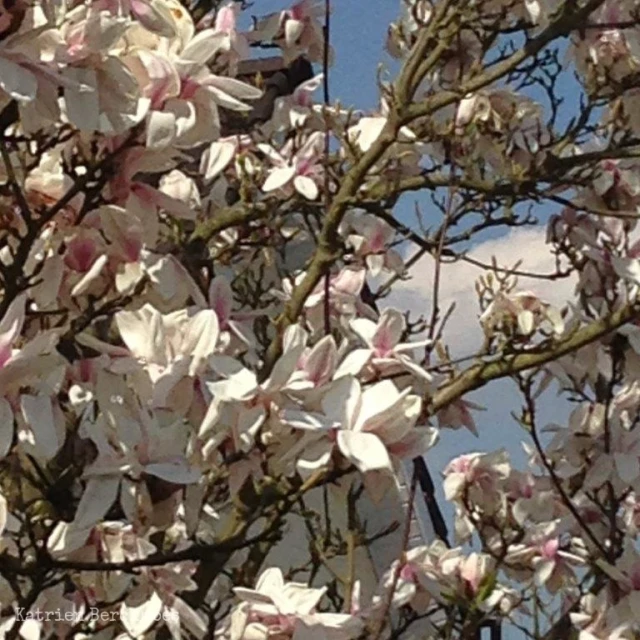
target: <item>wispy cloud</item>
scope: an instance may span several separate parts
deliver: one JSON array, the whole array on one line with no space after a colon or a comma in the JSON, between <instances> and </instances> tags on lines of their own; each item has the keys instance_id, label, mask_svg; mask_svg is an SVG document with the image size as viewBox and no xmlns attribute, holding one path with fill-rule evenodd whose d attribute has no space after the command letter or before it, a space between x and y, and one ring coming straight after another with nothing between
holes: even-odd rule
<instances>
[{"instance_id":1,"label":"wispy cloud","mask_svg":"<svg viewBox=\"0 0 640 640\"><path fill-rule=\"evenodd\" d=\"M442 313L454 302L456 306L448 322L444 336L453 353L458 356L473 352L481 344L482 334L478 321L480 313L474 284L483 272L482 268L462 260L452 264L442 264L439 303ZM520 227L501 237L480 243L469 252L470 257L489 265L494 255L500 267L512 267L517 261L523 260L518 269L535 273L553 273L556 269L555 258L545 240L545 228L525 229ZM433 292L434 270L434 260L429 256L425 256L412 268L412 279L397 283L392 294L384 301L386 306L393 306L428 317L431 312ZM574 297L575 278L566 278L552 281L526 277L518 277L518 289L532 291L549 303L560 308Z\"/></svg>"}]
</instances>

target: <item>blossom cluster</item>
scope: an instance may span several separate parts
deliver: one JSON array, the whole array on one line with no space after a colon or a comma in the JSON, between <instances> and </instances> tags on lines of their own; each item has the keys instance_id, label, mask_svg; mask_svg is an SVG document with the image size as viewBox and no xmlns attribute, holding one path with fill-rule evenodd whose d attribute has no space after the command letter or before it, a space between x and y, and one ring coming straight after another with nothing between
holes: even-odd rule
<instances>
[{"instance_id":1,"label":"blossom cluster","mask_svg":"<svg viewBox=\"0 0 640 640\"><path fill-rule=\"evenodd\" d=\"M3 0L0 10L0 487L0 631L8 637L215 637L227 640L347 640L389 632L393 615L407 623L425 617L435 638L444 615L466 637L485 620L533 617L541 602L559 609L585 640L631 637L640 627L635 603L640 585L640 532L639 329L640 244L634 235L640 197L637 163L629 150L639 128L631 84L640 63L635 2L578 2L589 29L570 23L566 8L544 0L403 1L403 15L389 30L387 50L402 66L396 83L382 82L379 108L366 113L314 100L334 56L324 38L324 3L304 0L242 28L240 2L187 6L176 0ZM467 394L489 378L513 375L526 403L519 421L528 435L528 469L515 469L505 451L468 453L449 462L444 471L443 490L455 513L455 547L438 540L404 550L373 586L358 574L320 585L319 567L342 555L354 566L354 547L366 544L368 532L335 533L328 519L321 535L305 501L312 489L341 491L348 504L364 491L376 504L394 489L401 464L430 452L445 428L478 430ZM576 299L563 311L494 271L479 287L479 323L488 353L504 364L493 369L483 353L466 373L448 356L434 292L432 323L384 304L383 293L409 274L408 241L441 259L478 230L520 223L511 207L522 195L562 205L548 223L548 243L568 272L577 274ZM523 91L524 59L501 52L478 82L478 61L489 55L494 42L518 29L538 53L556 37L570 36L569 55L591 106L564 132L540 101ZM405 191L448 190L441 229L425 239L388 212ZM296 513L307 525L311 561L303 568L270 567L267 557ZM534 403L551 384L578 404L567 425L552 424L539 434ZM253 49L278 49L284 80L242 73ZM286 74L302 61L325 68L290 86ZM255 118L254 106L277 90L268 116Z\"/></svg>"}]
</instances>

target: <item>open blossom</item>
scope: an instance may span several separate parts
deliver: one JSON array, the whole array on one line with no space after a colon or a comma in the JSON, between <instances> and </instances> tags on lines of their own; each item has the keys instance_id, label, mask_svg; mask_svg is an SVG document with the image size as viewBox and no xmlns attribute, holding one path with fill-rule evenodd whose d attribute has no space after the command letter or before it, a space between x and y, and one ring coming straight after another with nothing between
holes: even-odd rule
<instances>
[{"instance_id":1,"label":"open blossom","mask_svg":"<svg viewBox=\"0 0 640 640\"><path fill-rule=\"evenodd\" d=\"M351 614L326 613L318 612L317 607L326 593L326 588L309 588L304 583L285 582L281 570L273 567L264 571L258 579L254 590L235 586L234 593L242 602L234 610L231 617L230 640L252 640L256 638L276 638L296 640L308 637L313 637L319 640L355 640L363 631L363 622Z\"/></svg>"},{"instance_id":2,"label":"open blossom","mask_svg":"<svg viewBox=\"0 0 640 640\"><path fill-rule=\"evenodd\" d=\"M564 329L564 324L560 313L548 304L540 300L536 294L528 291L523 291L512 294L497 293L492 302L483 313L480 318L480 322L485 332L490 336L500 329L515 330L523 336L529 336L545 321L549 323L554 333L559 335Z\"/></svg>"},{"instance_id":3,"label":"open blossom","mask_svg":"<svg viewBox=\"0 0 640 640\"><path fill-rule=\"evenodd\" d=\"M324 135L320 132L314 132L296 151L293 140L289 140L279 152L269 145L261 144L257 146L266 156L274 167L269 170L268 176L262 188L266 192L282 189L290 193L294 190L309 200L316 200L319 194L318 187L323 175L321 160L324 147Z\"/></svg>"},{"instance_id":4,"label":"open blossom","mask_svg":"<svg viewBox=\"0 0 640 640\"><path fill-rule=\"evenodd\" d=\"M299 468L310 469L318 468L328 463L334 447L363 473L374 471L393 472L392 457L403 458L413 457L426 450L434 443L436 435L432 429L415 427L421 408L420 397L409 394L409 388L400 393L392 381L382 381L363 390L359 382L348 375L335 381L324 395L321 402L323 413L286 409L281 414L282 421L289 426L307 432L296 448Z\"/></svg>"},{"instance_id":5,"label":"open blossom","mask_svg":"<svg viewBox=\"0 0 640 640\"><path fill-rule=\"evenodd\" d=\"M322 73L302 83L297 87L290 96L283 96L277 99L274 108L274 112L271 120L274 130L298 128L307 124L309 119L312 119L314 128L322 128L320 106L314 105L313 94L321 87L324 77Z\"/></svg>"},{"instance_id":6,"label":"open blossom","mask_svg":"<svg viewBox=\"0 0 640 640\"><path fill-rule=\"evenodd\" d=\"M411 353L430 344L431 340L401 343L401 339L406 329L406 321L404 315L394 309L386 309L381 315L377 323L365 318L358 318L351 321L350 327L368 347L361 349L356 349L350 353L340 366L338 375L349 374L355 375L361 372L364 367L368 367L377 373L390 374L403 369L428 381L431 380L431 375L413 359Z\"/></svg>"},{"instance_id":7,"label":"open blossom","mask_svg":"<svg viewBox=\"0 0 640 640\"><path fill-rule=\"evenodd\" d=\"M153 149L164 149L172 145L189 148L205 141L212 141L219 136L218 107L247 112L250 108L244 101L258 98L262 92L236 79L217 75L211 72L207 64L215 56L218 34L211 28L196 33L193 24L183 26L181 39L174 39L168 44L162 42L157 51L133 50L126 61L142 90L148 110L146 146Z\"/></svg>"},{"instance_id":8,"label":"open blossom","mask_svg":"<svg viewBox=\"0 0 640 640\"><path fill-rule=\"evenodd\" d=\"M14 440L14 418L17 423L19 445L30 454L44 460L50 460L64 443L64 419L55 396L56 388L46 379L46 375L56 371L63 372L64 368L59 355L55 350L58 339L56 332L43 332L32 340L18 347L25 320L26 296L20 295L12 302L0 322L0 457L8 454ZM27 392L30 386L33 393Z\"/></svg>"},{"instance_id":9,"label":"open blossom","mask_svg":"<svg viewBox=\"0 0 640 640\"><path fill-rule=\"evenodd\" d=\"M300 0L288 9L281 12L272 14L258 21L253 30L249 35L253 41L271 41L281 46L285 57L285 61L291 61L304 54L313 62L319 62L323 61L324 43L322 27L320 20L324 15L324 6L317 0Z\"/></svg>"},{"instance_id":10,"label":"open blossom","mask_svg":"<svg viewBox=\"0 0 640 640\"><path fill-rule=\"evenodd\" d=\"M187 404L193 387L189 380L204 369L207 360L215 351L219 333L218 317L213 310L183 310L164 315L150 305L146 305L137 311L121 311L116 316L116 322L121 335L132 356L146 374L146 378L141 378L139 382L149 389L150 398L156 406L163 406L170 402L172 392L187 391Z\"/></svg>"},{"instance_id":11,"label":"open blossom","mask_svg":"<svg viewBox=\"0 0 640 640\"><path fill-rule=\"evenodd\" d=\"M351 231L347 238L348 244L353 247L355 255L359 258L364 260L365 265L373 277L377 277L383 270L401 274L404 270L404 262L399 253L391 247L396 235L394 229L386 222L376 217L367 215L358 215L350 218L347 225Z\"/></svg>"},{"instance_id":12,"label":"open blossom","mask_svg":"<svg viewBox=\"0 0 640 640\"><path fill-rule=\"evenodd\" d=\"M224 60L229 68L231 75L235 75L239 61L250 58L249 42L248 37L237 30L237 20L240 9L239 5L233 2L229 2L217 9L215 18L214 31L217 37L215 43L217 54L223 56Z\"/></svg>"},{"instance_id":13,"label":"open blossom","mask_svg":"<svg viewBox=\"0 0 640 640\"><path fill-rule=\"evenodd\" d=\"M0 0L0 637L184 638L231 640L348 640L479 635L487 622L541 623L580 640L630 640L640 627L640 428L640 321L636 315L640 282L640 167L638 162L640 42L635 0L604 0L597 9L549 0L401 1L402 18L388 29L387 47L399 63L378 76L379 106L371 111L314 103L331 35L320 0L301 0L244 28L248 2L164 0ZM551 254L577 285L560 313L533 291L515 288L520 271L496 268L478 284L483 351L460 354L445 313L431 329L434 345L421 334L423 303L411 309L385 307L384 294L439 243L438 259L483 264L466 256L481 233L521 226L548 214ZM460 426L502 445L507 421L483 425L469 393L501 376L514 378L522 395L523 466L503 449L440 460L432 450L441 432L464 448ZM576 406L568 419L540 425L550 383ZM17 620L20 609L84 615L83 621ZM393 208L420 191L418 221ZM445 267L432 303L437 307L451 292ZM562 100L556 88L575 76L575 100ZM569 42L565 66L556 55L558 38ZM97 610L118 620L86 619ZM426 347L437 349L438 363L430 364ZM450 504L437 513L440 493Z\"/></svg>"}]
</instances>

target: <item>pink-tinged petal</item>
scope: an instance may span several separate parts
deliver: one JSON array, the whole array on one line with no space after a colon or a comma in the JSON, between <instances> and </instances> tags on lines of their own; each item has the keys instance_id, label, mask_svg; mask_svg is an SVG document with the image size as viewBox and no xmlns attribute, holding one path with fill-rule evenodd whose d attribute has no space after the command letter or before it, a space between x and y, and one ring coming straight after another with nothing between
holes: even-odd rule
<instances>
[{"instance_id":1,"label":"pink-tinged petal","mask_svg":"<svg viewBox=\"0 0 640 640\"><path fill-rule=\"evenodd\" d=\"M406 323L403 315L398 311L394 309L386 309L382 314L379 321L372 341L372 345L376 350L378 355L382 357L391 353L396 345L400 342L403 333L406 327Z\"/></svg>"},{"instance_id":2,"label":"pink-tinged petal","mask_svg":"<svg viewBox=\"0 0 640 640\"><path fill-rule=\"evenodd\" d=\"M12 445L14 433L14 416L12 408L9 402L4 398L0 398L0 458L4 458L8 453Z\"/></svg>"},{"instance_id":3,"label":"pink-tinged petal","mask_svg":"<svg viewBox=\"0 0 640 640\"><path fill-rule=\"evenodd\" d=\"M336 368L337 362L337 348L333 336L329 335L321 339L314 347L306 359L304 369L307 374L308 379L313 382L316 386L320 386L328 382L331 378Z\"/></svg>"},{"instance_id":4,"label":"pink-tinged petal","mask_svg":"<svg viewBox=\"0 0 640 640\"><path fill-rule=\"evenodd\" d=\"M233 142L227 141L216 141L206 150L201 163L200 170L203 175L205 180L210 180L214 178L227 168L235 156L237 148Z\"/></svg>"},{"instance_id":5,"label":"pink-tinged petal","mask_svg":"<svg viewBox=\"0 0 640 640\"><path fill-rule=\"evenodd\" d=\"M236 29L236 20L239 6L232 3L219 8L216 14L214 28L216 32L226 33L228 34L234 32Z\"/></svg>"},{"instance_id":6,"label":"pink-tinged petal","mask_svg":"<svg viewBox=\"0 0 640 640\"><path fill-rule=\"evenodd\" d=\"M325 140L324 132L314 132L309 136L296 155L299 160L316 161L321 158L324 150Z\"/></svg>"},{"instance_id":7,"label":"pink-tinged petal","mask_svg":"<svg viewBox=\"0 0 640 640\"><path fill-rule=\"evenodd\" d=\"M72 525L75 530L82 531L92 528L96 524L104 519L104 517L116 500L121 479L117 476L104 475L99 477L89 478L76 512L75 518Z\"/></svg>"},{"instance_id":8,"label":"pink-tinged petal","mask_svg":"<svg viewBox=\"0 0 640 640\"><path fill-rule=\"evenodd\" d=\"M143 244L143 231L142 226L139 220L124 209L119 207L109 205L99 209L101 224L103 233L111 244L111 248L117 248L122 258L129 262L135 262L139 259Z\"/></svg>"},{"instance_id":9,"label":"pink-tinged petal","mask_svg":"<svg viewBox=\"0 0 640 640\"><path fill-rule=\"evenodd\" d=\"M149 598L135 604L127 604L126 601L122 603L120 610L120 621L129 635L133 638L138 638L144 635L151 627L160 616L164 605L162 601L154 590Z\"/></svg>"},{"instance_id":10,"label":"pink-tinged petal","mask_svg":"<svg viewBox=\"0 0 640 640\"><path fill-rule=\"evenodd\" d=\"M302 196L309 200L313 200L317 199L319 192L317 184L310 178L306 176L299 176L299 175L294 178L294 187Z\"/></svg>"},{"instance_id":11,"label":"pink-tinged petal","mask_svg":"<svg viewBox=\"0 0 640 640\"><path fill-rule=\"evenodd\" d=\"M209 304L217 314L221 329L227 329L227 324L231 316L233 300L233 296L231 287L227 280L221 276L217 276L211 282L208 293L208 298Z\"/></svg>"},{"instance_id":12,"label":"pink-tinged petal","mask_svg":"<svg viewBox=\"0 0 640 640\"><path fill-rule=\"evenodd\" d=\"M94 281L98 278L108 262L108 255L102 254L93 264L89 270L73 288L71 292L71 296L74 297L84 294L90 287Z\"/></svg>"},{"instance_id":13,"label":"pink-tinged petal","mask_svg":"<svg viewBox=\"0 0 640 640\"><path fill-rule=\"evenodd\" d=\"M331 281L332 288L337 292L355 296L359 295L364 285L366 277L366 273L365 269L351 268L345 268Z\"/></svg>"},{"instance_id":14,"label":"pink-tinged petal","mask_svg":"<svg viewBox=\"0 0 640 640\"><path fill-rule=\"evenodd\" d=\"M369 319L361 318L356 318L350 322L350 327L362 340L367 346L374 347L374 341L377 331L378 325Z\"/></svg>"},{"instance_id":15,"label":"pink-tinged petal","mask_svg":"<svg viewBox=\"0 0 640 640\"><path fill-rule=\"evenodd\" d=\"M169 38L176 35L176 30L173 18L168 7L165 3L152 0L130 0L131 11L134 17L148 30L160 36Z\"/></svg>"},{"instance_id":16,"label":"pink-tinged petal","mask_svg":"<svg viewBox=\"0 0 640 640\"><path fill-rule=\"evenodd\" d=\"M78 235L67 242L67 249L65 253L64 260L66 266L78 272L85 273L90 269L95 259L98 252L98 247L94 237L83 235Z\"/></svg>"},{"instance_id":17,"label":"pink-tinged petal","mask_svg":"<svg viewBox=\"0 0 640 640\"><path fill-rule=\"evenodd\" d=\"M380 439L375 435L370 433L356 432L345 430L340 430L337 435L337 444L342 454L349 460L363 473L370 471L381 470L386 470L393 471L393 466L388 451Z\"/></svg>"},{"instance_id":18,"label":"pink-tinged petal","mask_svg":"<svg viewBox=\"0 0 640 640\"><path fill-rule=\"evenodd\" d=\"M267 193L281 188L285 186L294 178L296 171L294 167L287 167L272 169L263 185L262 190Z\"/></svg>"}]
</instances>

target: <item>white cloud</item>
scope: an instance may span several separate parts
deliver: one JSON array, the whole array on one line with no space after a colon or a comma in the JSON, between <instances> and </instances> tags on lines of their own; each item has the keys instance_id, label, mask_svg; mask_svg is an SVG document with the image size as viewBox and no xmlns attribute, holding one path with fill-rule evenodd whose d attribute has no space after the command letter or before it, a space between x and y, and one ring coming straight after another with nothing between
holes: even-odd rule
<instances>
[{"instance_id":1,"label":"white cloud","mask_svg":"<svg viewBox=\"0 0 640 640\"><path fill-rule=\"evenodd\" d=\"M457 306L448 322L444 337L454 355L459 356L470 354L481 345L482 334L478 321L480 313L474 284L483 272L482 268L461 260L455 263L441 265L439 305L443 314L454 301ZM535 273L552 273L556 271L555 258L545 241L546 231L542 226L534 229L518 228L499 238L486 241L475 246L467 255L489 265L494 255L500 267L511 268L519 260L523 260L518 269ZM382 302L387 306L392 306L430 317L433 291L434 261L430 256L425 256L411 269L412 279L396 283L391 295ZM534 278L518 277L518 290L531 290L542 299L559 308L574 298L575 277L565 278L552 281Z\"/></svg>"}]
</instances>

